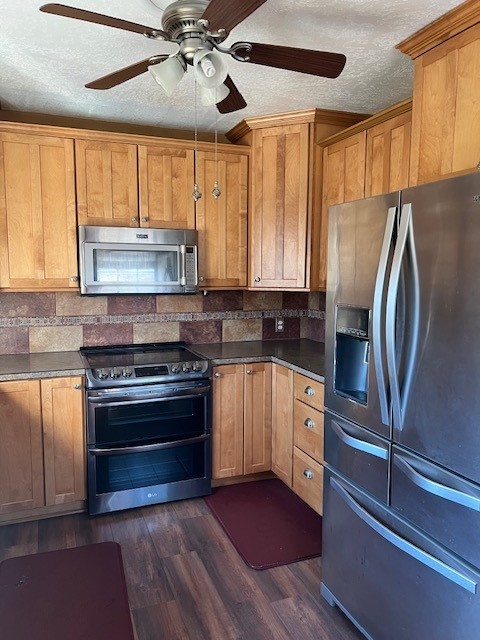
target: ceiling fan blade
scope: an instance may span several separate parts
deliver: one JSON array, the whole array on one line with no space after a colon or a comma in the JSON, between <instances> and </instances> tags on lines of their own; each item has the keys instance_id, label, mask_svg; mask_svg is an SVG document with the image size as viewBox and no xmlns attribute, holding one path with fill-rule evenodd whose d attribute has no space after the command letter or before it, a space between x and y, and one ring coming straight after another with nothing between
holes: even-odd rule
<instances>
[{"instance_id":1,"label":"ceiling fan blade","mask_svg":"<svg viewBox=\"0 0 480 640\"><path fill-rule=\"evenodd\" d=\"M102 77L85 85L87 88L100 90L109 89L137 76L147 71L149 66L161 62L169 56L155 56L118 70L112 73Z\"/></svg>"},{"instance_id":2,"label":"ceiling fan blade","mask_svg":"<svg viewBox=\"0 0 480 640\"><path fill-rule=\"evenodd\" d=\"M40 6L40 11L47 13L80 20L103 25L142 34L159 39L164 39L168 40L169 36L165 32L143 25L131 22L117 18L56 3L52 3Z\"/></svg>"},{"instance_id":3,"label":"ceiling fan blade","mask_svg":"<svg viewBox=\"0 0 480 640\"><path fill-rule=\"evenodd\" d=\"M228 32L245 19L267 1L265 0L211 0L201 18L209 21L209 31L215 31L223 28Z\"/></svg>"},{"instance_id":4,"label":"ceiling fan blade","mask_svg":"<svg viewBox=\"0 0 480 640\"><path fill-rule=\"evenodd\" d=\"M247 104L242 95L237 88L230 76L227 77L224 83L229 89L230 93L224 100L217 104L217 108L219 112L223 114L233 112L242 109L247 106Z\"/></svg>"},{"instance_id":5,"label":"ceiling fan blade","mask_svg":"<svg viewBox=\"0 0 480 640\"><path fill-rule=\"evenodd\" d=\"M247 61L251 63L294 71L307 74L331 78L335 78L339 76L345 66L346 58L343 54L325 52L282 46L254 43L250 43L252 46L252 50L246 53ZM240 50L237 53L243 54Z\"/></svg>"}]
</instances>

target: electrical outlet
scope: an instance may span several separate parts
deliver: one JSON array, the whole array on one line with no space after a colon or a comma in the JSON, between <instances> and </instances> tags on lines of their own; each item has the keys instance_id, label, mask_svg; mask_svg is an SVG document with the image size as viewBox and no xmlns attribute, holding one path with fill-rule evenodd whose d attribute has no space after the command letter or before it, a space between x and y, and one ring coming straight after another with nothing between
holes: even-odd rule
<instances>
[{"instance_id":1,"label":"electrical outlet","mask_svg":"<svg viewBox=\"0 0 480 640\"><path fill-rule=\"evenodd\" d=\"M278 332L283 332L284 330L284 319L280 317L276 317L278 318L275 318L275 331Z\"/></svg>"}]
</instances>

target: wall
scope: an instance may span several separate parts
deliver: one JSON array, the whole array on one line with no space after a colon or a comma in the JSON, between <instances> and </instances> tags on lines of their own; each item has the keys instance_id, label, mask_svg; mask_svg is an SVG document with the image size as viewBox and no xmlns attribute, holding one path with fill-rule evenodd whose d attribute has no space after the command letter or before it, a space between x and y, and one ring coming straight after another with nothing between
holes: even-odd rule
<instances>
[{"instance_id":1,"label":"wall","mask_svg":"<svg viewBox=\"0 0 480 640\"><path fill-rule=\"evenodd\" d=\"M59 293L0 293L0 354L12 354L76 350L81 346L171 341L181 340L198 343L208 342L305 338L324 342L325 295L321 293L221 291L191 296L107 296L85 297L73 292ZM274 318L284 317L285 329L283 333L275 333Z\"/></svg>"}]
</instances>

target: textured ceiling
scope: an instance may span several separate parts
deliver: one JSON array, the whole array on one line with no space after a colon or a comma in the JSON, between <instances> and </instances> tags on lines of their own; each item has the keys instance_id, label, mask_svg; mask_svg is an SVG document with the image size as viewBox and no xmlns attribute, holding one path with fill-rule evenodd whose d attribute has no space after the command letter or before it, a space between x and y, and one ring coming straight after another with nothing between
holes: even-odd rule
<instances>
[{"instance_id":1,"label":"textured ceiling","mask_svg":"<svg viewBox=\"0 0 480 640\"><path fill-rule=\"evenodd\" d=\"M396 44L461 2L454 0L270 0L233 30L225 44L246 40L343 53L347 56L346 68L338 79L326 79L239 62L227 57L229 72L248 104L246 108L231 114L218 115L218 130L224 133L246 117L313 108L320 108L373 113L412 95L412 66L409 58L394 49ZM159 126L169 128L194 129L194 82L191 70L184 78L171 98L167 98L150 74L146 73L106 92L86 89L83 84L162 51L162 44L133 33L43 13L37 9L47 0L0 0L0 101L2 108ZM62 0L65 4L160 28L162 12L160 7L168 5L168 0ZM199 130L213 131L216 108L199 106L197 118Z\"/></svg>"}]
</instances>

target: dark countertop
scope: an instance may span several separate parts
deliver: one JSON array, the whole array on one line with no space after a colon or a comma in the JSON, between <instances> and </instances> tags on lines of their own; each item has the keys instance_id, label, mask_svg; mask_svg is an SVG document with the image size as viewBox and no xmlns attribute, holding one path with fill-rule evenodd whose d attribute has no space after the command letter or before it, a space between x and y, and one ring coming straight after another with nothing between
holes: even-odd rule
<instances>
[{"instance_id":1,"label":"dark countertop","mask_svg":"<svg viewBox=\"0 0 480 640\"><path fill-rule=\"evenodd\" d=\"M277 340L196 344L188 345L190 349L198 354L211 360L213 365L222 364L248 363L258 361L272 361L287 366L293 370L311 377L324 383L324 343L306 339L298 339L296 340Z\"/></svg>"},{"instance_id":2,"label":"dark countertop","mask_svg":"<svg viewBox=\"0 0 480 640\"><path fill-rule=\"evenodd\" d=\"M29 354L23 354L15 355L11 354L5 355L0 355L0 381L23 379L32 379L73 375L83 375L85 371L82 359L77 351L70 352L49 352Z\"/></svg>"},{"instance_id":3,"label":"dark countertop","mask_svg":"<svg viewBox=\"0 0 480 640\"><path fill-rule=\"evenodd\" d=\"M308 339L291 340L257 341L218 343L195 344L189 345L190 349L198 354L211 360L213 365L244 363L263 361L270 361L282 364L292 369L322 382L324 381L324 344ZM34 379L84 374L84 366L79 352L51 352L13 355L15 354L0 355L0 381L4 381L20 379Z\"/></svg>"}]
</instances>

